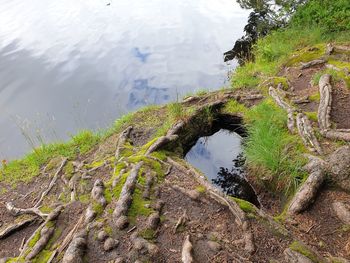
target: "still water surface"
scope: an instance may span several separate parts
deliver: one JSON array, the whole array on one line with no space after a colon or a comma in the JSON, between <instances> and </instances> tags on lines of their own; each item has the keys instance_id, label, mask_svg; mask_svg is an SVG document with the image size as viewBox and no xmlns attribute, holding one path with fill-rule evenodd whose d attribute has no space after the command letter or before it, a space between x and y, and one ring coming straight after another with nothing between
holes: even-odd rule
<instances>
[{"instance_id":1,"label":"still water surface","mask_svg":"<svg viewBox=\"0 0 350 263\"><path fill-rule=\"evenodd\" d=\"M223 52L231 49L235 40L241 36L249 11L240 9L235 0L112 0L108 1L102 0L0 0L0 159L11 159L22 155L31 149L30 140L35 144L57 140L64 140L79 130L87 128L95 130L108 126L117 118L123 114L148 104L159 104L175 100L188 92L194 92L200 89L216 89L226 84L228 71L236 66L234 61L230 66L223 63Z\"/></svg>"}]
</instances>

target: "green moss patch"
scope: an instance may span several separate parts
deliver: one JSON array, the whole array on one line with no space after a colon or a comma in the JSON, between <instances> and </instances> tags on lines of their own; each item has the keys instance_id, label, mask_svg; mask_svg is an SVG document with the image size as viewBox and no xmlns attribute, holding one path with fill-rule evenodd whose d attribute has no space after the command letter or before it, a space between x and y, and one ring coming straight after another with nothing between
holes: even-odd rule
<instances>
[{"instance_id":1,"label":"green moss patch","mask_svg":"<svg viewBox=\"0 0 350 263\"><path fill-rule=\"evenodd\" d=\"M249 202L242 199L237 198L233 197L231 197L239 206L244 212L249 213L255 213L256 211L254 205Z\"/></svg>"},{"instance_id":2,"label":"green moss patch","mask_svg":"<svg viewBox=\"0 0 350 263\"><path fill-rule=\"evenodd\" d=\"M146 217L150 215L154 210L145 206L150 205L150 201L147 201L142 198L142 191L138 188L136 188L133 194L132 201L132 203L128 211L128 217L132 220L130 221L134 222L137 216L144 216Z\"/></svg>"},{"instance_id":3,"label":"green moss patch","mask_svg":"<svg viewBox=\"0 0 350 263\"><path fill-rule=\"evenodd\" d=\"M318 113L316 112L305 112L306 116L311 120L315 122L318 122Z\"/></svg>"},{"instance_id":4,"label":"green moss patch","mask_svg":"<svg viewBox=\"0 0 350 263\"><path fill-rule=\"evenodd\" d=\"M154 230L147 228L145 229L141 231L140 231L139 235L143 238L147 240L154 240L156 236L156 232Z\"/></svg>"},{"instance_id":5,"label":"green moss patch","mask_svg":"<svg viewBox=\"0 0 350 263\"><path fill-rule=\"evenodd\" d=\"M325 44L319 44L312 47L307 47L300 50L294 53L293 54L289 60L287 61L286 66L293 66L300 63L301 62L307 62L318 59L322 58L325 53Z\"/></svg>"},{"instance_id":6,"label":"green moss patch","mask_svg":"<svg viewBox=\"0 0 350 263\"><path fill-rule=\"evenodd\" d=\"M299 253L303 255L311 260L316 263L317 262L323 262L319 258L312 250L302 243L298 241L294 241L289 247L290 249Z\"/></svg>"}]
</instances>

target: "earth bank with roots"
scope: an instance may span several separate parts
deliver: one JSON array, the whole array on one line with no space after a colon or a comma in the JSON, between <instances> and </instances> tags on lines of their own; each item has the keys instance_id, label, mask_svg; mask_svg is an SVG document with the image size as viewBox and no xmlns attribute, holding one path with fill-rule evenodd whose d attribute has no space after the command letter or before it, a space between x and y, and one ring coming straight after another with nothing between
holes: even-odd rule
<instances>
[{"instance_id":1,"label":"earth bank with roots","mask_svg":"<svg viewBox=\"0 0 350 263\"><path fill-rule=\"evenodd\" d=\"M224 90L186 98L181 102L172 105L173 117L169 112L169 106L153 107L137 112L114 133L100 142L87 152L71 159L59 156L54 157L40 169L40 173L28 182L18 182L14 188L8 181L1 182L2 192L0 196L0 262L184 262L350 262L350 142L350 91L347 86L350 76L350 44L330 43L322 46L310 47L296 53L275 78L268 79L256 89ZM285 124L285 130L299 137L304 145L304 150L298 153L307 159L303 171L307 175L297 188L284 198L268 190L272 179L250 162L246 163L247 177L256 190L261 204L260 209L246 201L227 196L218 190L198 171L182 158L199 137L211 134L220 128L245 131L245 112L267 101L274 107L280 107L288 117ZM341 78L333 78L328 74L322 74L316 84L311 81L315 74L326 69L336 71ZM303 53L314 54L304 59Z\"/></svg>"}]
</instances>

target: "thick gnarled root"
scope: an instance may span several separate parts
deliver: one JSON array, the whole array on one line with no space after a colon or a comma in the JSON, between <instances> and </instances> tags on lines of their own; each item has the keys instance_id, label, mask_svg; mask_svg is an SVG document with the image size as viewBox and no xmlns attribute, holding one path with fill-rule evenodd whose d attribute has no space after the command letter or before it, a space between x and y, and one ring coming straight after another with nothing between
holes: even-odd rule
<instances>
[{"instance_id":1,"label":"thick gnarled root","mask_svg":"<svg viewBox=\"0 0 350 263\"><path fill-rule=\"evenodd\" d=\"M60 206L55 209L48 215L46 219L37 229L27 241L23 246L23 247L19 256L19 258L23 256L25 252L26 252L30 249L29 255L27 254L26 259L30 260L31 259L32 259L43 250L50 239L54 232L54 226L48 226L49 221L50 222L54 222L63 210L63 206ZM29 243L34 237L38 235L39 233L40 237L39 239L35 244L34 246L31 250L29 247Z\"/></svg>"},{"instance_id":2,"label":"thick gnarled root","mask_svg":"<svg viewBox=\"0 0 350 263\"><path fill-rule=\"evenodd\" d=\"M329 74L326 74L321 76L319 83L320 101L318 111L318 120L321 131L329 129L331 125L330 124L330 115L332 99L332 87L330 83L331 77Z\"/></svg>"},{"instance_id":3,"label":"thick gnarled root","mask_svg":"<svg viewBox=\"0 0 350 263\"><path fill-rule=\"evenodd\" d=\"M319 143L314 133L313 129L307 116L302 113L298 113L300 114L297 114L296 121L299 134L301 137L303 141L306 146L311 146L311 149L314 149L318 154L323 155L323 152Z\"/></svg>"},{"instance_id":4,"label":"thick gnarled root","mask_svg":"<svg viewBox=\"0 0 350 263\"><path fill-rule=\"evenodd\" d=\"M69 245L63 257L62 262L63 263L84 263L83 258L85 251L87 247L87 233L84 229L83 231L75 235L72 241Z\"/></svg>"},{"instance_id":5,"label":"thick gnarled root","mask_svg":"<svg viewBox=\"0 0 350 263\"><path fill-rule=\"evenodd\" d=\"M325 178L325 171L324 173L325 162L321 159L317 158L313 158L308 165L308 169L310 170L310 174L308 178L298 190L294 196L289 206L288 211L289 214L296 214L301 212L307 209L310 204L314 201L319 190Z\"/></svg>"},{"instance_id":6,"label":"thick gnarled root","mask_svg":"<svg viewBox=\"0 0 350 263\"><path fill-rule=\"evenodd\" d=\"M118 229L122 229L126 227L128 223L127 216L127 212L132 201L132 194L133 194L137 179L139 172L140 169L143 164L143 162L139 162L134 166L129 175L123 187L116 205L115 209L113 213L113 219Z\"/></svg>"}]
</instances>

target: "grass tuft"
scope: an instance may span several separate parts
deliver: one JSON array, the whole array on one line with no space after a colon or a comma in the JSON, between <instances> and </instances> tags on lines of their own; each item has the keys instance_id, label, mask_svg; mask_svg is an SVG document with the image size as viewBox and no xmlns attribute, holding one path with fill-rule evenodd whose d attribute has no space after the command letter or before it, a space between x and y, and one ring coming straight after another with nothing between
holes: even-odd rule
<instances>
[{"instance_id":1,"label":"grass tuft","mask_svg":"<svg viewBox=\"0 0 350 263\"><path fill-rule=\"evenodd\" d=\"M265 100L260 104L250 109L245 116L245 120L247 124L248 136L244 143L244 152L246 156L248 165L256 168L254 173L259 182L266 181L267 174L271 174L271 178L267 178L273 191L278 192L282 190L287 195L296 189L305 176L304 172L302 172L302 168L305 163L305 161L300 154L304 149L299 137L294 135L290 135L286 127L287 117L286 113L269 100Z\"/></svg>"}]
</instances>

